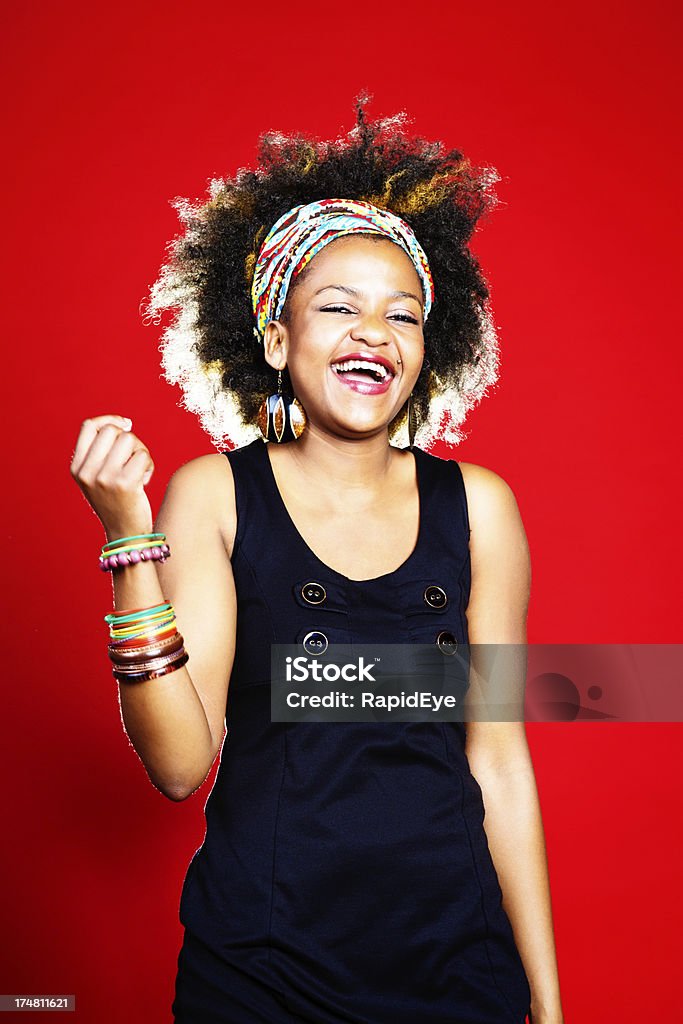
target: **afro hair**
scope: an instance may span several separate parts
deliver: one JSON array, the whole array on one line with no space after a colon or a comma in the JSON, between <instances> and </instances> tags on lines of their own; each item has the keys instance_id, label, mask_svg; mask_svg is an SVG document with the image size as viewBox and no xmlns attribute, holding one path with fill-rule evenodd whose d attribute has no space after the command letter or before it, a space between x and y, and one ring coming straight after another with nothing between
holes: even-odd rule
<instances>
[{"instance_id":1,"label":"afro hair","mask_svg":"<svg viewBox=\"0 0 683 1024\"><path fill-rule=\"evenodd\" d=\"M486 280L468 243L480 219L499 203L494 186L501 176L492 167L475 167L461 152L411 134L405 113L371 121L366 115L367 95L356 100L356 123L346 136L324 142L299 134L266 133L260 137L257 168L237 170L235 176L210 180L207 200L173 199L183 230L167 247L168 255L143 309L146 322L160 325L167 310L173 315L163 328L160 347L165 378L183 389L182 405L197 415L216 447L243 445L261 435L256 420L261 401L274 391L275 376L255 335L250 290L256 259L262 242L273 223L292 207L327 198L362 199L402 217L411 227L427 255L434 281L435 301L424 331L425 359L412 394L417 443L426 448L436 438L457 445L466 436L461 426L469 410L479 402L498 377L499 349ZM405 405L388 427L393 441L407 421ZM287 372L283 382L291 393Z\"/></svg>"}]
</instances>

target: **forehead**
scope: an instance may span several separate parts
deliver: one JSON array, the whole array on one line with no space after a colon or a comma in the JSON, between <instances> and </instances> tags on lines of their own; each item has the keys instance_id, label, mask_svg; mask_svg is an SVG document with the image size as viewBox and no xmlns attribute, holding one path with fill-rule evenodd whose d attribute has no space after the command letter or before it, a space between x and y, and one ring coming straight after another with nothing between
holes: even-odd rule
<instances>
[{"instance_id":1,"label":"forehead","mask_svg":"<svg viewBox=\"0 0 683 1024\"><path fill-rule=\"evenodd\" d=\"M416 269L410 257L401 247L385 236L374 234L346 235L329 243L310 261L298 277L301 284L310 283L319 287L322 279L333 275L339 283L343 277L366 283L369 274L392 282L392 286L398 287L410 285L415 288L416 281L419 294L422 288Z\"/></svg>"}]
</instances>

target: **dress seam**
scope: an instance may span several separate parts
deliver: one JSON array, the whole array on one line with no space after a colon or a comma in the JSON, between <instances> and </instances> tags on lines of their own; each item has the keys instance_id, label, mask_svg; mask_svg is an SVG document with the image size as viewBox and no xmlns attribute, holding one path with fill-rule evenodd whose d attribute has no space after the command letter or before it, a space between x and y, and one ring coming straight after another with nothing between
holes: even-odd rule
<instances>
[{"instance_id":1,"label":"dress seam","mask_svg":"<svg viewBox=\"0 0 683 1024\"><path fill-rule=\"evenodd\" d=\"M282 795L286 773L287 753L287 731L283 733L281 778L278 793L273 835L273 846L270 902L267 933L268 937L268 967L273 971L272 955L272 923L274 903L278 828L279 824Z\"/></svg>"},{"instance_id":2,"label":"dress seam","mask_svg":"<svg viewBox=\"0 0 683 1024\"><path fill-rule=\"evenodd\" d=\"M270 903L268 911L267 933L268 955L268 965L272 976L274 970L272 960L272 923L274 899L275 877L275 870L277 851L277 840L281 803L281 799L286 773L287 745L287 734L286 729L283 734L282 759L282 772L278 792L273 831L273 842ZM264 604L268 609L269 620L272 637L276 638L275 630L269 603L266 599L251 561L242 547L239 554L244 563L248 568L253 582L263 600Z\"/></svg>"},{"instance_id":3,"label":"dress seam","mask_svg":"<svg viewBox=\"0 0 683 1024\"><path fill-rule=\"evenodd\" d=\"M498 990L510 1011L510 1018L511 1024L518 1024L514 1009L510 1003L504 990L499 983L493 965L489 949L490 931L490 925L485 905L483 888L472 843L470 827L464 812L465 788L465 777L458 771L461 787L461 803L460 810L466 833L468 845L479 892L481 911L486 930L486 937L484 941L484 947L491 977L495 986Z\"/></svg>"}]
</instances>

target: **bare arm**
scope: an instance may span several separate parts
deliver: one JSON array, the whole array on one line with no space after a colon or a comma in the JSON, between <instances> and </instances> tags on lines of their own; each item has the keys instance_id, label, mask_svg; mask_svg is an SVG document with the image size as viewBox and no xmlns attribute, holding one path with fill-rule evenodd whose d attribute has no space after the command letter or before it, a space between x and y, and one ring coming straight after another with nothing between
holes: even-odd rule
<instances>
[{"instance_id":1,"label":"bare arm","mask_svg":"<svg viewBox=\"0 0 683 1024\"><path fill-rule=\"evenodd\" d=\"M485 830L503 895L503 906L509 918L531 988L532 1024L563 1024L556 956L545 841L536 782L523 720L515 721L468 721L466 751L471 770L481 788L485 807ZM516 665L511 651L524 655L531 572L528 544L514 494L502 478L479 466L461 463L467 491L471 530L472 587L467 613L470 644L521 645L506 649L505 665L518 677L506 681L507 692L523 696L526 659ZM472 647L475 672L477 653Z\"/></svg>"},{"instance_id":2,"label":"bare arm","mask_svg":"<svg viewBox=\"0 0 683 1024\"><path fill-rule=\"evenodd\" d=\"M163 676L143 683L119 682L120 706L125 729L153 784L170 799L181 800L190 795L207 777L223 739L227 688L234 655L236 603L230 559L226 546L231 530L234 536L234 493L226 457L213 454L195 459L173 474L154 528L165 533L172 553L167 563L146 562L113 571L114 606L116 610L147 608L168 601L172 603L189 658L187 665ZM100 422L104 417L84 423L71 471L103 523L108 540L151 531L151 511L143 489L144 471L154 468L147 451L134 435Z\"/></svg>"}]
</instances>

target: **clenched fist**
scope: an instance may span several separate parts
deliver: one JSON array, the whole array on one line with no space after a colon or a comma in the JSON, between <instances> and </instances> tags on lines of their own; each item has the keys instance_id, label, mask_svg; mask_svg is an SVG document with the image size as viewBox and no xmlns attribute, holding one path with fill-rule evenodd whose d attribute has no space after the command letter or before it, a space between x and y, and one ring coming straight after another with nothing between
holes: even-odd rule
<instances>
[{"instance_id":1,"label":"clenched fist","mask_svg":"<svg viewBox=\"0 0 683 1024\"><path fill-rule=\"evenodd\" d=\"M102 523L109 541L122 537L152 532L153 518L150 504L144 489L153 474L154 464L147 448L132 431L130 419L115 415L104 415L84 420L80 429L70 470L76 482Z\"/></svg>"}]
</instances>

